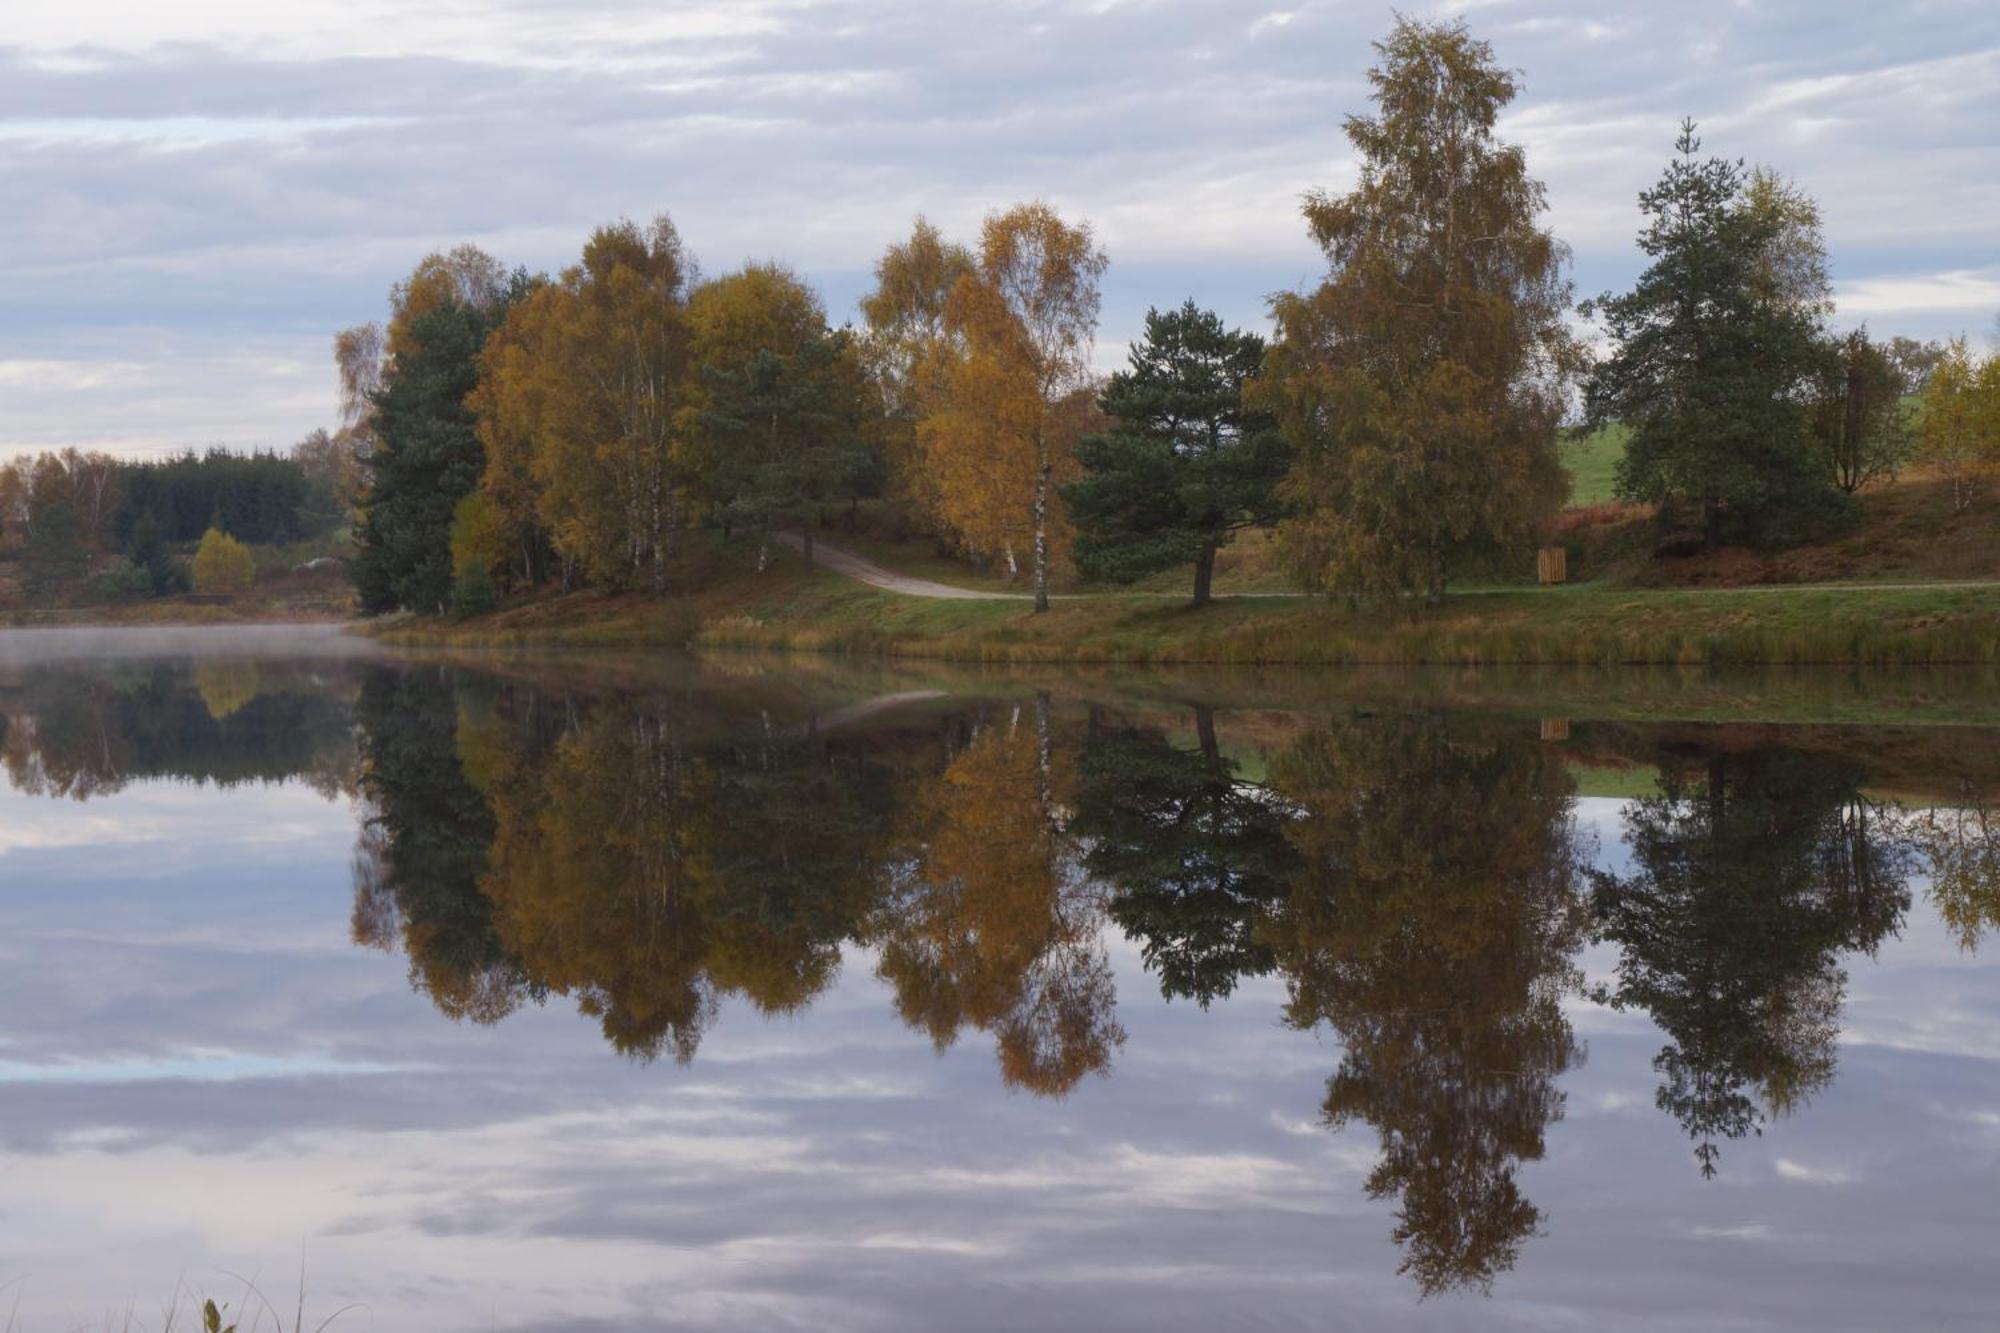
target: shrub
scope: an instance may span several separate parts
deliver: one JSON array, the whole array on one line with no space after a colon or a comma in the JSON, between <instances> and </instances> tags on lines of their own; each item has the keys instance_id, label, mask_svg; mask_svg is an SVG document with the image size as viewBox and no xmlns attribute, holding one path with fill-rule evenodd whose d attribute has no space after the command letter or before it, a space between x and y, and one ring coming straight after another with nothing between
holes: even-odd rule
<instances>
[{"instance_id":1,"label":"shrub","mask_svg":"<svg viewBox=\"0 0 2000 1333\"><path fill-rule=\"evenodd\" d=\"M498 601L498 589L487 566L475 560L460 571L452 583L451 610L455 618L465 619L490 613L496 608Z\"/></svg>"},{"instance_id":2,"label":"shrub","mask_svg":"<svg viewBox=\"0 0 2000 1333\"><path fill-rule=\"evenodd\" d=\"M153 579L147 570L124 558L115 558L105 566L87 577L79 594L80 601L87 605L103 605L142 600L154 594Z\"/></svg>"},{"instance_id":3,"label":"shrub","mask_svg":"<svg viewBox=\"0 0 2000 1333\"><path fill-rule=\"evenodd\" d=\"M251 551L246 545L218 529L210 527L204 535L193 561L193 574L196 591L203 594L233 596L246 592L254 579L255 564Z\"/></svg>"}]
</instances>

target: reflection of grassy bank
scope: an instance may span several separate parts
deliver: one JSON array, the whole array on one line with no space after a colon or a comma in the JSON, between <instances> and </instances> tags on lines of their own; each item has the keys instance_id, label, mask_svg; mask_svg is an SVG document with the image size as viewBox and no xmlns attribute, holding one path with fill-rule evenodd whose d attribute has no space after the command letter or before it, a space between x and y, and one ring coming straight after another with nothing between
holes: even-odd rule
<instances>
[{"instance_id":1,"label":"reflection of grassy bank","mask_svg":"<svg viewBox=\"0 0 2000 1333\"><path fill-rule=\"evenodd\" d=\"M891 656L739 651L678 652L636 647L582 650L544 645L497 648L451 644L403 648L398 653L552 688L583 690L753 691L781 716L804 716L895 695L926 693L948 698L1030 696L1037 691L1131 712L1183 712L1192 702L1242 714L1338 710L1443 710L1530 722L1561 719L1577 722L1707 722L1918 727L2000 726L2000 671L1990 667L1919 667L1854 670L1832 667L1361 666L1307 669L1285 666L969 663Z\"/></svg>"},{"instance_id":2,"label":"reflection of grassy bank","mask_svg":"<svg viewBox=\"0 0 2000 1333\"><path fill-rule=\"evenodd\" d=\"M193 626L215 626L257 624L321 624L341 622L354 618L355 602L344 580L324 580L280 594L257 593L230 602L208 602L181 597L89 606L46 608L20 608L4 611L0 624L10 628Z\"/></svg>"},{"instance_id":3,"label":"reflection of grassy bank","mask_svg":"<svg viewBox=\"0 0 2000 1333\"><path fill-rule=\"evenodd\" d=\"M374 632L394 642L460 644L676 644L873 654L991 662L1302 664L1647 664L1786 663L1853 664L1986 663L2000 661L2000 590L1990 586L1826 587L1632 590L1589 585L1460 593L1434 608L1351 609L1306 598L1239 597L1196 611L1162 597L1106 596L1063 600L1038 617L1020 602L932 600L881 592L827 572L788 566L759 576L730 578L690 598L581 596L537 602L461 625L419 620L384 624Z\"/></svg>"}]
</instances>

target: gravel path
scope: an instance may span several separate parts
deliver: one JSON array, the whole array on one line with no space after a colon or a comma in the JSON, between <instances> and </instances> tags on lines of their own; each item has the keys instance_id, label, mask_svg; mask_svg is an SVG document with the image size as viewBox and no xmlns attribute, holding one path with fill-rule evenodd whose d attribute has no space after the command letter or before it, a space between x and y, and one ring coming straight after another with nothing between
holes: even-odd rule
<instances>
[{"instance_id":1,"label":"gravel path","mask_svg":"<svg viewBox=\"0 0 2000 1333\"><path fill-rule=\"evenodd\" d=\"M814 555L816 563L868 585L901 594L932 599L1032 601L1032 594L973 590L896 573L863 556L815 538ZM1623 590L1642 597L1657 592L1713 592L1790 593L1818 591L1859 591L1978 590L2000 588L2000 580L1972 580L1945 582L1877 583L1808 583L1748 585L1739 587L1640 589ZM1121 592L1094 594L1098 598L1183 598L1180 593ZM1309 595L1296 592L1267 592L1250 594L1216 593L1216 599L1243 596L1271 598L1302 598ZM1526 588L1483 589L1457 593L1458 597L1537 590ZM797 533L776 533L776 540L797 552L803 548ZM1053 600L1084 600L1093 594L1053 594ZM1545 589L1551 595L1561 595L1560 589Z\"/></svg>"},{"instance_id":2,"label":"gravel path","mask_svg":"<svg viewBox=\"0 0 2000 1333\"><path fill-rule=\"evenodd\" d=\"M835 547L816 537L814 545L815 563L874 587L911 596L938 599L1032 601L1031 594L995 592L967 589L895 573L858 554ZM776 533L778 541L794 550L802 550L802 542L797 533Z\"/></svg>"}]
</instances>

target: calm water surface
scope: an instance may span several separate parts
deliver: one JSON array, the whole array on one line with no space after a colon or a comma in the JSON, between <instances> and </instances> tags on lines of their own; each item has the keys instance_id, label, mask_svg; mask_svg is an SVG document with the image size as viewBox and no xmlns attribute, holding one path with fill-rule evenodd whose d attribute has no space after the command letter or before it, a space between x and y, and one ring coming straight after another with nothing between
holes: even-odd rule
<instances>
[{"instance_id":1,"label":"calm water surface","mask_svg":"<svg viewBox=\"0 0 2000 1333\"><path fill-rule=\"evenodd\" d=\"M304 1265L309 1308L374 1329L1980 1329L2000 1305L2000 748L1987 686L1618 678L1016 677L755 660L410 662L337 638L87 638L14 635L0 652L0 1276L20 1330L94 1328L188 1287L236 1298L238 1274L290 1293Z\"/></svg>"}]
</instances>

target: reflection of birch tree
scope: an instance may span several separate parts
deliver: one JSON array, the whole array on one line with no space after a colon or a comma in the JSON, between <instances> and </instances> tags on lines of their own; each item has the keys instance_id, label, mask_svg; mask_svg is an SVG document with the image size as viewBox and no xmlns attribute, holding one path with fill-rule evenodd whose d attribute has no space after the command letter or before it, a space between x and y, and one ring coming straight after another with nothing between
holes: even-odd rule
<instances>
[{"instance_id":1,"label":"reflection of birch tree","mask_svg":"<svg viewBox=\"0 0 2000 1333\"><path fill-rule=\"evenodd\" d=\"M880 974L894 986L900 1015L944 1050L969 1026L994 1035L1004 1079L1036 1093L1060 1096L1087 1073L1104 1071L1125 1035L1115 1018L1115 990L1100 935L1104 920L1101 894L1083 872L1058 794L1067 781L1056 764L1049 702L1046 697L982 727L936 782L916 793L907 815L915 852L891 869L888 895L868 924L869 937L881 947Z\"/></svg>"},{"instance_id":2,"label":"reflection of birch tree","mask_svg":"<svg viewBox=\"0 0 2000 1333\"><path fill-rule=\"evenodd\" d=\"M1542 1218L1515 1181L1517 1164L1542 1157L1545 1127L1562 1116L1564 1098L1555 1081L1582 1058L1560 1000L1579 980L1572 960L1582 938L1570 781L1558 757L1525 738L1454 738L1436 718L1376 718L1349 721L1315 730L1272 764L1272 784L1300 813L1290 828L1302 867L1263 931L1290 991L1287 1021L1303 1029L1326 1023L1346 1049L1323 1103L1325 1120L1335 1130L1358 1118L1376 1128L1383 1151L1366 1184L1371 1197L1398 1199L1395 1239L1404 1251L1403 1267L1427 1294L1462 1286L1483 1288L1509 1267Z\"/></svg>"},{"instance_id":3,"label":"reflection of birch tree","mask_svg":"<svg viewBox=\"0 0 2000 1333\"><path fill-rule=\"evenodd\" d=\"M2000 925L2000 816L1984 795L1966 787L1952 805L1927 808L1908 817L1905 827L1912 851L1919 857L1930 878L1929 897L1963 949L1974 951L1987 930Z\"/></svg>"}]
</instances>

